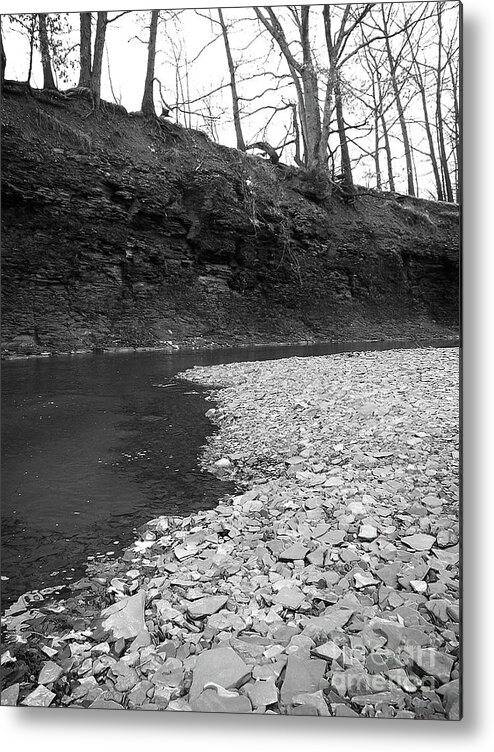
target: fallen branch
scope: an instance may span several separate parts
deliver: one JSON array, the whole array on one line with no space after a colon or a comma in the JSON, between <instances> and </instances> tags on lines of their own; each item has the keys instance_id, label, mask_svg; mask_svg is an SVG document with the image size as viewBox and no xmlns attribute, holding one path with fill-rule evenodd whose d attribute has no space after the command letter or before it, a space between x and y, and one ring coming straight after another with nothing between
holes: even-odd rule
<instances>
[{"instance_id":1,"label":"fallen branch","mask_svg":"<svg viewBox=\"0 0 494 752\"><path fill-rule=\"evenodd\" d=\"M259 149L269 156L271 163L277 165L279 162L279 156L276 150L268 143L264 141L259 141L245 147L245 151L250 150L255 148Z\"/></svg>"}]
</instances>

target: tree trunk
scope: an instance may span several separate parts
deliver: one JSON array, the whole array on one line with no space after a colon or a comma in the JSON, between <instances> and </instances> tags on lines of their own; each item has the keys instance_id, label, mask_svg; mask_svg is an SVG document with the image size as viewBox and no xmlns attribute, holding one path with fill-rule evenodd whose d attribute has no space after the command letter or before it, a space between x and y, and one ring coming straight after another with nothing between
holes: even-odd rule
<instances>
[{"instance_id":1,"label":"tree trunk","mask_svg":"<svg viewBox=\"0 0 494 752\"><path fill-rule=\"evenodd\" d=\"M153 96L156 48L157 30L159 14L159 10L151 10L150 32L149 37L147 67L144 91L141 106L141 110L144 115L148 117L153 117L156 115L154 103L154 94Z\"/></svg>"},{"instance_id":2,"label":"tree trunk","mask_svg":"<svg viewBox=\"0 0 494 752\"><path fill-rule=\"evenodd\" d=\"M93 96L94 107L98 107L100 102L101 92L101 84L102 64L105 40L107 21L107 12L98 12L93 57L93 61L91 77L91 89Z\"/></svg>"},{"instance_id":3,"label":"tree trunk","mask_svg":"<svg viewBox=\"0 0 494 752\"><path fill-rule=\"evenodd\" d=\"M34 54L35 42L36 26L37 18L36 14L33 14L31 19L30 36L29 40L30 46L28 71L26 81L29 87L30 85L32 71Z\"/></svg>"},{"instance_id":4,"label":"tree trunk","mask_svg":"<svg viewBox=\"0 0 494 752\"><path fill-rule=\"evenodd\" d=\"M430 157L436 186L437 198L439 201L443 201L443 196L440 175L434 145L434 141L428 113L427 100L421 75L419 79L420 83L420 89L422 102L424 113L424 123L429 147Z\"/></svg>"},{"instance_id":5,"label":"tree trunk","mask_svg":"<svg viewBox=\"0 0 494 752\"><path fill-rule=\"evenodd\" d=\"M374 158L376 181L376 187L380 192L382 189L382 181L380 165L380 144L379 121L379 102L377 96L375 79L373 74L372 79L372 92L374 112Z\"/></svg>"},{"instance_id":6,"label":"tree trunk","mask_svg":"<svg viewBox=\"0 0 494 752\"><path fill-rule=\"evenodd\" d=\"M321 163L318 151L321 138L321 126L317 86L317 77L311 59L308 19L309 8L305 6L301 8L302 14L302 20L300 24L300 41L303 51L304 62L300 63L292 53L283 29L272 8L268 6L265 7L267 18L263 15L259 8L254 6L256 15L278 45L287 65L296 89L301 130L302 140L304 148L304 163L306 167L324 167L328 165Z\"/></svg>"},{"instance_id":7,"label":"tree trunk","mask_svg":"<svg viewBox=\"0 0 494 752\"><path fill-rule=\"evenodd\" d=\"M227 27L224 20L222 9L218 7L217 11L222 31L230 78L230 84L232 96L232 102L233 118L236 136L237 148L242 151L246 150L242 129L236 81L236 72L230 46Z\"/></svg>"},{"instance_id":8,"label":"tree trunk","mask_svg":"<svg viewBox=\"0 0 494 752\"><path fill-rule=\"evenodd\" d=\"M454 200L445 144L444 133L444 123L442 113L441 99L442 77L442 13L441 4L437 3L437 16L439 36L438 43L438 54L436 78L436 121L439 145L440 159L446 197L447 201L453 202Z\"/></svg>"},{"instance_id":9,"label":"tree trunk","mask_svg":"<svg viewBox=\"0 0 494 752\"><path fill-rule=\"evenodd\" d=\"M39 35L41 56L43 75L43 88L46 89L56 90L56 88L51 65L51 58L47 31L46 22L46 14L42 13L38 14L39 24Z\"/></svg>"},{"instance_id":10,"label":"tree trunk","mask_svg":"<svg viewBox=\"0 0 494 752\"><path fill-rule=\"evenodd\" d=\"M318 94L318 84L317 75L314 67L311 53L309 23L310 6L301 6L301 38L303 58L303 64L301 74L303 88L307 129L307 153L306 157L307 167L312 168L326 167L326 160L321 164L320 152L321 136L321 117Z\"/></svg>"},{"instance_id":11,"label":"tree trunk","mask_svg":"<svg viewBox=\"0 0 494 752\"><path fill-rule=\"evenodd\" d=\"M292 113L292 118L294 138L294 145L295 149L294 160L298 167L303 167L303 162L301 158L300 143L300 131L298 123L297 105L295 103L291 103Z\"/></svg>"},{"instance_id":12,"label":"tree trunk","mask_svg":"<svg viewBox=\"0 0 494 752\"><path fill-rule=\"evenodd\" d=\"M80 20L80 73L78 86L81 87L91 88L91 75L92 71L91 60L91 12L82 12L79 14Z\"/></svg>"},{"instance_id":13,"label":"tree trunk","mask_svg":"<svg viewBox=\"0 0 494 752\"><path fill-rule=\"evenodd\" d=\"M1 84L3 84L5 77L6 60L6 56L4 48L2 32L1 25L1 15L0 17L0 44L1 66Z\"/></svg>"},{"instance_id":14,"label":"tree trunk","mask_svg":"<svg viewBox=\"0 0 494 752\"><path fill-rule=\"evenodd\" d=\"M376 69L376 79L380 113L379 118L381 122L386 158L389 191L395 192L395 186L393 168L391 147L387 123L386 122L383 105L383 96L380 73L378 69Z\"/></svg>"},{"instance_id":15,"label":"tree trunk","mask_svg":"<svg viewBox=\"0 0 494 752\"><path fill-rule=\"evenodd\" d=\"M436 186L437 200L443 201L443 195L440 175L434 145L434 141L429 117L426 92L425 87L425 81L420 68L416 53L416 48L411 38L410 33L408 28L406 28L406 34L412 60L416 74L420 92L424 117L424 126L426 133L429 149L430 158Z\"/></svg>"},{"instance_id":16,"label":"tree trunk","mask_svg":"<svg viewBox=\"0 0 494 752\"><path fill-rule=\"evenodd\" d=\"M397 64L393 57L391 47L389 40L387 23L384 6L382 6L382 14L384 27L386 50L389 65L390 75L398 117L402 134L405 156L407 176L407 191L409 195L415 196L415 191L413 173L413 166L411 156L411 149L405 117L396 75Z\"/></svg>"},{"instance_id":17,"label":"tree trunk","mask_svg":"<svg viewBox=\"0 0 494 752\"><path fill-rule=\"evenodd\" d=\"M335 104L341 155L341 171L343 176L342 185L347 191L353 191L353 181L351 163L346 132L343 110L340 81L338 76L335 81Z\"/></svg>"}]
</instances>

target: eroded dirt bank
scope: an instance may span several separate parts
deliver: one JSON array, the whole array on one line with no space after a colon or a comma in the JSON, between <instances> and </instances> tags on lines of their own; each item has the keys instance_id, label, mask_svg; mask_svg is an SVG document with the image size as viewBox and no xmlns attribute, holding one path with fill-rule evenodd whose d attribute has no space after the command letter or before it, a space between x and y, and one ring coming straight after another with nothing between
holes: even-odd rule
<instances>
[{"instance_id":1,"label":"eroded dirt bank","mask_svg":"<svg viewBox=\"0 0 494 752\"><path fill-rule=\"evenodd\" d=\"M7 651L2 654L3 683L2 703L120 708L454 719L459 718L458 355L456 348L350 354L195 368L184 375L195 383L221 386L209 415L221 428L205 449L203 467L237 481L243 493L222 499L217 508L185 518L158 518L144 526L140 540L118 562L95 566L62 600L52 601L48 593L22 597L6 614Z\"/></svg>"},{"instance_id":2,"label":"eroded dirt bank","mask_svg":"<svg viewBox=\"0 0 494 752\"><path fill-rule=\"evenodd\" d=\"M106 103L98 113L84 100L45 99L6 85L2 102L2 345L6 353L35 353L111 347L230 344L348 339L438 338L457 335L458 305L459 213L455 205L385 194L362 195L351 206L327 192L327 186L309 172L271 163L213 143L200 131L189 131L166 121L149 122Z\"/></svg>"}]
</instances>

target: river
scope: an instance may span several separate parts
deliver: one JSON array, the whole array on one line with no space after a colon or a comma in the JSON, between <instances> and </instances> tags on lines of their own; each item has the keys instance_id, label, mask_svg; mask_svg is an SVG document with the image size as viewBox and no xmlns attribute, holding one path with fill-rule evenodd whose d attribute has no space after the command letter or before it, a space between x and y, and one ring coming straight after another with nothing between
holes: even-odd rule
<instances>
[{"instance_id":1,"label":"river","mask_svg":"<svg viewBox=\"0 0 494 752\"><path fill-rule=\"evenodd\" d=\"M12 360L2 363L2 609L24 592L75 580L82 576L89 557L117 557L134 538L135 527L160 514L186 515L201 509L212 508L223 495L236 491L234 486L198 469L200 448L214 429L204 414L210 406L202 390L176 379L177 374L195 365L328 354L337 352L410 347L410 343L398 342L356 342L193 351L161 352L101 353ZM434 342L436 346L457 346L457 342Z\"/></svg>"}]
</instances>

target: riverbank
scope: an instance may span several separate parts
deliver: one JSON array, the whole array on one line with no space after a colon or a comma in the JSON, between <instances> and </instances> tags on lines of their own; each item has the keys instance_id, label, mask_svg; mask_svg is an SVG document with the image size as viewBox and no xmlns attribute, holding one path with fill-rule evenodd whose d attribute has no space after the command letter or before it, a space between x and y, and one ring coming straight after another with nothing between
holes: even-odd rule
<instances>
[{"instance_id":1,"label":"riverbank","mask_svg":"<svg viewBox=\"0 0 494 752\"><path fill-rule=\"evenodd\" d=\"M90 566L87 577L56 600L47 592L21 599L5 614L8 650L1 655L5 682L2 704L53 705L95 707L421 718L455 718L459 717L458 378L457 351L424 349L336 355L223 365L189 370L183 377L197 383L224 387L213 394L215 405L207 415L221 427L208 444L202 459L204 468L236 481L242 493L222 499L217 508L185 518L157 518L143 527L141 538L119 561Z\"/></svg>"},{"instance_id":2,"label":"riverbank","mask_svg":"<svg viewBox=\"0 0 494 752\"><path fill-rule=\"evenodd\" d=\"M329 189L324 177L303 169L289 167L215 144L203 133L161 120L154 122L103 103L98 112L78 97L49 103L42 94L7 84L2 92L2 346L9 353L61 352L114 347L189 345L198 346L329 339L393 339L405 336L434 338L457 333L459 292L459 206L387 192L365 192L350 205Z\"/></svg>"},{"instance_id":3,"label":"riverbank","mask_svg":"<svg viewBox=\"0 0 494 752\"><path fill-rule=\"evenodd\" d=\"M192 352L222 349L248 349L274 347L341 344L391 342L397 345L401 342L403 347L430 346L440 347L453 345L457 347L459 340L459 328L433 325L411 326L401 330L390 328L386 335L375 331L364 331L361 337L350 338L346 336L334 336L329 341L326 336L308 336L303 339L288 336L284 339L274 340L262 333L257 333L254 339L250 336L236 337L221 337L214 340L197 337L175 340L159 345L131 345L95 347L62 350L54 348L47 349L32 343L29 339L16 343L11 347L2 347L1 360L13 360L35 358L78 356L96 353L160 352L170 354L179 351Z\"/></svg>"}]
</instances>

